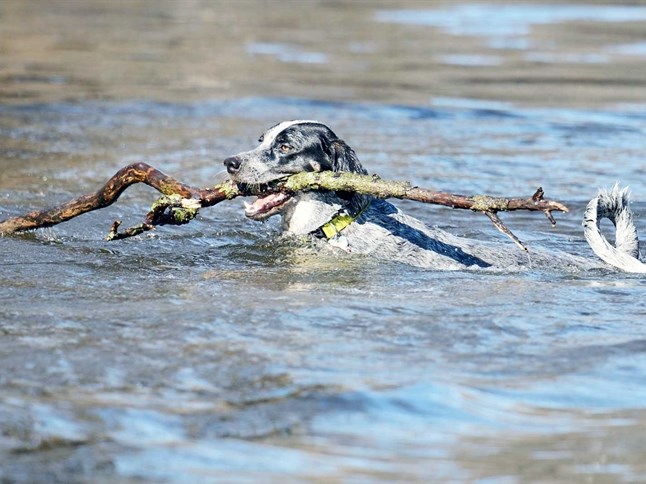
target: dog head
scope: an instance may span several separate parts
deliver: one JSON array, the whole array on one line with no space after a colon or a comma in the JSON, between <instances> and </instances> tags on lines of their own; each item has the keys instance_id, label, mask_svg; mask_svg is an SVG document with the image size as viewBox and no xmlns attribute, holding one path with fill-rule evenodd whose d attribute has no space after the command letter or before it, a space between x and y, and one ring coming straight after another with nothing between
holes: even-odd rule
<instances>
[{"instance_id":1,"label":"dog head","mask_svg":"<svg viewBox=\"0 0 646 484\"><path fill-rule=\"evenodd\" d=\"M361 165L355 153L346 143L339 139L329 127L316 121L306 120L285 121L272 127L259 138L260 145L254 149L226 158L224 163L231 179L238 183L252 185L264 184L300 172L343 171L366 174L366 170ZM282 211L291 204L298 201L299 196L294 197L280 192L260 198L250 205L245 205L245 215L255 220L264 220ZM339 204L343 205L344 195L334 196L339 199Z\"/></svg>"}]
</instances>

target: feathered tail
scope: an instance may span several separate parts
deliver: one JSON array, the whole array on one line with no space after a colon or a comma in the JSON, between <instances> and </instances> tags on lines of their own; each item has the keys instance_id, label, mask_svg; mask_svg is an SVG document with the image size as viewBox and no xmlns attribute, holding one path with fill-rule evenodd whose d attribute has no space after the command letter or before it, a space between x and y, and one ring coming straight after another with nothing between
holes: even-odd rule
<instances>
[{"instance_id":1,"label":"feathered tail","mask_svg":"<svg viewBox=\"0 0 646 484\"><path fill-rule=\"evenodd\" d=\"M633 214L629 206L629 188L620 189L616 183L611 190L601 190L596 198L592 199L588 204L585 211L583 223L585 237L594 252L603 260L609 264L627 272L638 273L646 273L646 264L640 261L637 232L633 220ZM610 244L601 232L599 225L602 218L608 218L615 226L615 245Z\"/></svg>"}]
</instances>

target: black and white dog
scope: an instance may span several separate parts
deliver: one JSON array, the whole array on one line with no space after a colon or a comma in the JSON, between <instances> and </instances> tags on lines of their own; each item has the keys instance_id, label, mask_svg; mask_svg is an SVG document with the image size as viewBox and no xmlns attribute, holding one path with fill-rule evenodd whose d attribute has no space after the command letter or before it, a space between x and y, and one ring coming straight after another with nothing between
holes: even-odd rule
<instances>
[{"instance_id":1,"label":"black and white dog","mask_svg":"<svg viewBox=\"0 0 646 484\"><path fill-rule=\"evenodd\" d=\"M428 227L420 221L404 214L389 202L364 195L324 191L310 191L291 195L278 193L259 198L252 204L245 204L245 213L248 218L262 221L276 214L281 214L283 232L296 235L308 235L333 249L360 254L369 254L379 258L402 262L416 266L438 269L463 269L469 267L492 267L508 270L530 265L528 256L499 242L487 243L454 236L440 229ZM309 120L285 121L272 127L261 136L259 147L227 158L224 162L231 179L240 184L257 185L266 183L303 171L344 171L366 174L354 151L329 128L321 123ZM609 192L604 192L590 202L584 220L585 234L594 252L611 265L632 272L646 272L646 264L639 261L637 236L628 204L628 191L615 188ZM564 253L532 251L531 261L541 266L578 270L605 266L593 259ZM616 243L614 247L608 243L599 230L598 223L601 217L610 218L616 226Z\"/></svg>"}]
</instances>

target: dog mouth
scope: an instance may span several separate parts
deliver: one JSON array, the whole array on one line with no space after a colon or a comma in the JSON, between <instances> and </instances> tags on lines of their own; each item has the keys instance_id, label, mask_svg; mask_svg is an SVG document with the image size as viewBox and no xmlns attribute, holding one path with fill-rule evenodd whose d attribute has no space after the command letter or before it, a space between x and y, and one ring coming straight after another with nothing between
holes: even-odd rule
<instances>
[{"instance_id":1,"label":"dog mouth","mask_svg":"<svg viewBox=\"0 0 646 484\"><path fill-rule=\"evenodd\" d=\"M259 197L251 204L244 202L244 209L246 217L258 221L263 221L276 214L279 213L291 198L291 196L285 193L277 192L261 197Z\"/></svg>"}]
</instances>

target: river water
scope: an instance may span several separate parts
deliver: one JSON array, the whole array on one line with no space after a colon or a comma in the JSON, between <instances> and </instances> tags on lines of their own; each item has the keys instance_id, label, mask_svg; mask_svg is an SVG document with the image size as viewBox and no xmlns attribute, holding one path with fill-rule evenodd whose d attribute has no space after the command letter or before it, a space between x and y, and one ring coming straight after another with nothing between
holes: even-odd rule
<instances>
[{"instance_id":1,"label":"river water","mask_svg":"<svg viewBox=\"0 0 646 484\"><path fill-rule=\"evenodd\" d=\"M480 271L437 272L362 258L303 257L276 239L277 220L262 225L245 219L239 199L203 210L194 222L114 243L102 240L114 219L138 224L157 194L138 185L128 190L117 204L52 228L0 238L0 482L157 482L332 481L634 482L646 480L646 279L609 270L581 272L529 269L519 273ZM529 246L594 256L581 237L582 210L597 189L619 181L632 187L638 230L645 234L646 6L613 3L297 2L131 1L59 2L3 0L0 11L0 219L58 203L95 190L124 164L145 161L188 183L204 187L225 179L221 159L252 147L263 130L284 119L320 119L354 148L370 172L449 192L528 196L539 186L571 207L554 228L539 214L502 214L509 227ZM401 201L406 212L462 236L505 240L482 215Z\"/></svg>"}]
</instances>

